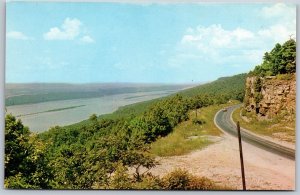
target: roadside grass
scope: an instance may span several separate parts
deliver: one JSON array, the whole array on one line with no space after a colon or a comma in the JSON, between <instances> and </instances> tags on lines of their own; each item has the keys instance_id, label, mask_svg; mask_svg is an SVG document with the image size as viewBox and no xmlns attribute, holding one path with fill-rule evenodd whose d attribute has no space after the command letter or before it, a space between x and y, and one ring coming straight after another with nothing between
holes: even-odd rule
<instances>
[{"instance_id":1,"label":"roadside grass","mask_svg":"<svg viewBox=\"0 0 300 195\"><path fill-rule=\"evenodd\" d=\"M151 144L151 153L158 156L174 156L186 154L194 150L201 149L215 142L211 139L211 136L219 136L223 133L214 125L214 117L217 111L225 107L230 105L237 104L239 101L232 101L231 103L219 105L214 105L199 109L198 109L197 113L198 113L197 119L204 121L204 124L197 124L193 123L193 119L195 119L195 111L191 110L189 113L189 120L183 122L178 125L174 128L173 132L165 137L160 138L156 141Z\"/></svg>"},{"instance_id":2,"label":"roadside grass","mask_svg":"<svg viewBox=\"0 0 300 195\"><path fill-rule=\"evenodd\" d=\"M236 109L233 113L232 117L235 122L239 121L241 126L242 127L260 135L270 136L271 137L279 139L280 140L295 143L295 121L291 121L289 122L282 120L283 116L279 116L271 120L261 120L261 121L256 118L254 113L246 113L245 118L246 116L247 120L243 119L240 114L243 107Z\"/></svg>"}]
</instances>

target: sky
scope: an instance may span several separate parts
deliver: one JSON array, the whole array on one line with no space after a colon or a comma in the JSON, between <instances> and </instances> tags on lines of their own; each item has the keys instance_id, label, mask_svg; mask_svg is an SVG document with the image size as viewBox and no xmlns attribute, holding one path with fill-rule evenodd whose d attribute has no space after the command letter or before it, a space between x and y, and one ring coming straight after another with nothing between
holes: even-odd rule
<instances>
[{"instance_id":1,"label":"sky","mask_svg":"<svg viewBox=\"0 0 300 195\"><path fill-rule=\"evenodd\" d=\"M214 80L220 77L233 75L248 72L262 62L262 58L265 52L270 51L276 43L282 44L291 37L295 39L296 35L296 5L278 3L274 4L227 4L211 4L207 3L197 4L186 3L176 4L156 4L146 3L142 4L124 3L64 3L8 2L6 9L6 83L46 82L73 83L114 82L158 83L200 83Z\"/></svg>"}]
</instances>

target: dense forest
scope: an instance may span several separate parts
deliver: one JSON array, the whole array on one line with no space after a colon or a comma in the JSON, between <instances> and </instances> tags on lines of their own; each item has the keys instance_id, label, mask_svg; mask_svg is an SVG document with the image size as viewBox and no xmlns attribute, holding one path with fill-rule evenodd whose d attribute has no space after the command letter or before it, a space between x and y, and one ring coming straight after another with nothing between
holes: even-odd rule
<instances>
[{"instance_id":1,"label":"dense forest","mask_svg":"<svg viewBox=\"0 0 300 195\"><path fill-rule=\"evenodd\" d=\"M189 89L184 90L179 93L185 96L193 97L198 95L199 94L205 94L209 96L213 96L216 97L217 101L225 101L221 99L235 99L241 101L243 100L244 96L244 91L246 78L246 74L240 74L229 77L222 77L218 79L215 81L205 84Z\"/></svg>"},{"instance_id":2,"label":"dense forest","mask_svg":"<svg viewBox=\"0 0 300 195\"><path fill-rule=\"evenodd\" d=\"M60 189L175 189L189 189L214 190L224 188L215 184L207 178L194 176L183 170L175 170L161 178L153 175L148 171L158 163L153 155L149 152L150 144L160 137L166 136L180 123L188 119L188 111L212 105L225 103L232 99L242 100L244 90L245 74L222 78L214 82L199 86L182 92L176 95L131 105L122 108L112 114L101 116L91 115L88 120L73 125L62 127L56 126L43 133L37 134L33 133L11 114L6 114L5 123L5 188Z\"/></svg>"},{"instance_id":3,"label":"dense forest","mask_svg":"<svg viewBox=\"0 0 300 195\"><path fill-rule=\"evenodd\" d=\"M291 39L287 41L282 45L281 46L278 42L275 46L270 52L266 52L263 57L263 61L262 64L256 66L254 70L249 72L249 76L262 76L260 77L269 76L274 76L280 74L288 74L295 73L296 71L296 41L293 39Z\"/></svg>"}]
</instances>

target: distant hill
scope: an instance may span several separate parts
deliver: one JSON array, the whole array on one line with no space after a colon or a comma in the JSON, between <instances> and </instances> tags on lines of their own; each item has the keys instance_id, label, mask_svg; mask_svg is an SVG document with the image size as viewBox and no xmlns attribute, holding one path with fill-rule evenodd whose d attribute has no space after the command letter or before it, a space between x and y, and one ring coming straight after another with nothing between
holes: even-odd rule
<instances>
[{"instance_id":1,"label":"distant hill","mask_svg":"<svg viewBox=\"0 0 300 195\"><path fill-rule=\"evenodd\" d=\"M126 83L103 83L81 84L75 84L53 83L30 83L26 84L6 84L5 89L5 106L29 104L52 101L88 98L100 97L108 95L122 94L127 93L145 92L164 91L173 91L175 92L186 88L191 87L191 85L152 84Z\"/></svg>"}]
</instances>

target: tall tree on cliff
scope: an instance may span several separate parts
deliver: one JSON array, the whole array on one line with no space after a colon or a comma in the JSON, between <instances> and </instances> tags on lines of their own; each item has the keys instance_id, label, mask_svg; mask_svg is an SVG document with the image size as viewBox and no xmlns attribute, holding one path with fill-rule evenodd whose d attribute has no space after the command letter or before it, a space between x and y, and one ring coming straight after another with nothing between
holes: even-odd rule
<instances>
[{"instance_id":1,"label":"tall tree on cliff","mask_svg":"<svg viewBox=\"0 0 300 195\"><path fill-rule=\"evenodd\" d=\"M278 42L275 46L271 51L264 54L263 61L261 65L256 66L254 70L250 72L250 75L261 76L268 76L282 74L288 74L295 73L296 71L296 42L294 39L290 39L287 41L282 45L281 46Z\"/></svg>"}]
</instances>

